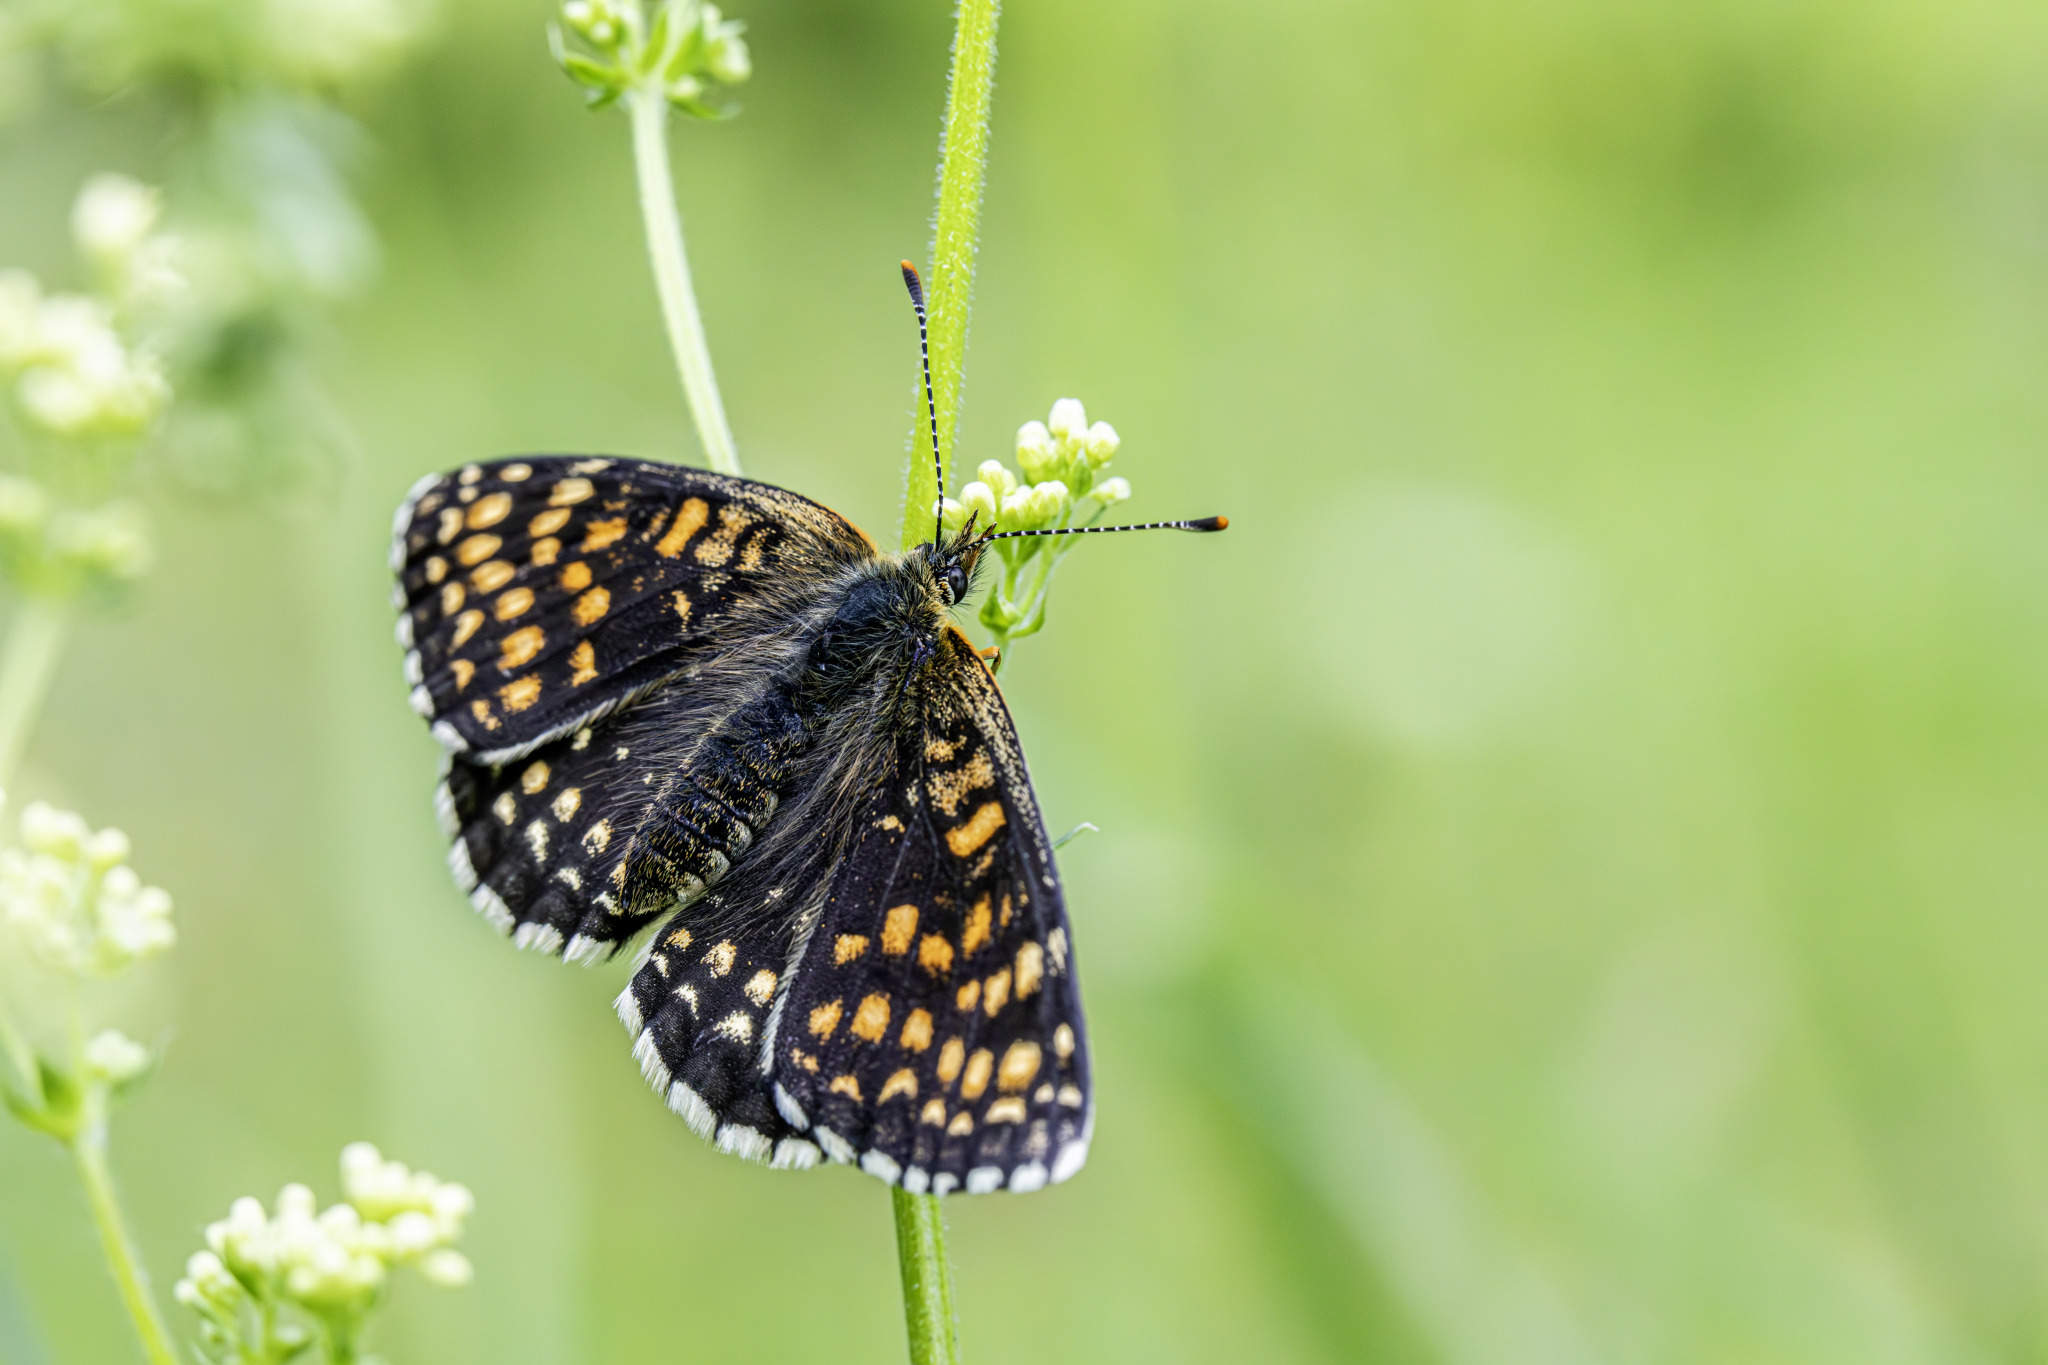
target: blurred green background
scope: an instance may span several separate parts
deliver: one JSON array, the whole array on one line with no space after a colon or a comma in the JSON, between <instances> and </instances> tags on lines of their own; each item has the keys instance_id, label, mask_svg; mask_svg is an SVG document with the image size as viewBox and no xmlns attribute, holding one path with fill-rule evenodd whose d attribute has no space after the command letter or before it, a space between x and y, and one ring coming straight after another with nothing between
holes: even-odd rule
<instances>
[{"instance_id":1,"label":"blurred green background","mask_svg":"<svg viewBox=\"0 0 2048 1365\"><path fill-rule=\"evenodd\" d=\"M1063 854L1099 1069L1098 1138L1084 1175L1049 1193L949 1200L964 1352L971 1361L1875 1362L2048 1360L2048 11L2020 0L1289 0L1011 0L1004 26L961 450L966 468L1066 394L1119 427L1137 515L1230 514L1228 536L1095 542L1067 561L1044 636L1020 643L1005 677L1051 826L1100 825ZM305 1179L331 1199L337 1149L357 1137L476 1189L472 1288L401 1287L379 1341L391 1361L902 1360L903 1334L887 1196L857 1172L773 1173L712 1154L645 1090L608 1006L625 968L567 969L499 942L449 883L429 805L437 750L405 703L383 563L390 510L420 473L503 452L571 450L697 458L649 285L622 116L586 113L547 55L538 0L451 0L414 59L349 100L370 135L361 178L384 264L315 350L355 453L330 484L252 503L160 496L161 567L129 609L80 631L18 786L129 830L142 874L177 895L182 940L123 1005L134 1032L172 1021L165 1071L117 1124L115 1162L160 1288L234 1196ZM757 72L735 122L675 129L678 187L714 355L748 473L816 496L885 538L898 514L915 346L894 263L924 251L951 14L942 0L743 0ZM0 1352L29 1363L131 1357L76 1189L47 1140L0 1128ZM64 278L66 206L91 170L161 176L166 134L144 105L55 102L0 130L0 259Z\"/></svg>"}]
</instances>

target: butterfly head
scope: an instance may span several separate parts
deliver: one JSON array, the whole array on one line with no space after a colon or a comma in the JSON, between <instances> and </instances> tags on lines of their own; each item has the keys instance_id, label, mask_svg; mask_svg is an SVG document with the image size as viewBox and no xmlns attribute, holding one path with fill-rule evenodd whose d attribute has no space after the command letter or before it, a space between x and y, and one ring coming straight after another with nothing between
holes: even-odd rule
<instances>
[{"instance_id":1,"label":"butterfly head","mask_svg":"<svg viewBox=\"0 0 2048 1365\"><path fill-rule=\"evenodd\" d=\"M931 577L934 589L944 607L950 608L963 602L972 592L982 553L991 538L989 532L978 532L972 518L956 533L919 547Z\"/></svg>"}]
</instances>

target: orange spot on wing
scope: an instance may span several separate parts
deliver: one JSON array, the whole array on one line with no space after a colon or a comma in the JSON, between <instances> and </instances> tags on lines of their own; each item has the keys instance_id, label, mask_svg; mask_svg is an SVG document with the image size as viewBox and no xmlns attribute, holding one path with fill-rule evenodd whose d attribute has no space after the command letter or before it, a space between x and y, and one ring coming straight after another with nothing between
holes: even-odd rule
<instances>
[{"instance_id":1,"label":"orange spot on wing","mask_svg":"<svg viewBox=\"0 0 2048 1365\"><path fill-rule=\"evenodd\" d=\"M685 501L678 511L673 524L655 547L657 554L665 558L673 558L680 554L692 536L706 523L709 513L708 505L703 499L692 498Z\"/></svg>"},{"instance_id":2,"label":"orange spot on wing","mask_svg":"<svg viewBox=\"0 0 2048 1365\"><path fill-rule=\"evenodd\" d=\"M958 857L965 858L975 851L1006 823L1006 817L1000 802L990 801L978 807L967 822L947 832L945 837L951 851Z\"/></svg>"},{"instance_id":3,"label":"orange spot on wing","mask_svg":"<svg viewBox=\"0 0 2048 1365\"><path fill-rule=\"evenodd\" d=\"M594 647L588 639L578 644L572 652L569 661L572 669L571 686L579 686L593 680L597 675L594 663Z\"/></svg>"},{"instance_id":4,"label":"orange spot on wing","mask_svg":"<svg viewBox=\"0 0 2048 1365\"><path fill-rule=\"evenodd\" d=\"M891 956L899 956L908 951L918 922L919 910L915 904L904 904L890 909L887 913L881 937L882 952Z\"/></svg>"}]
</instances>

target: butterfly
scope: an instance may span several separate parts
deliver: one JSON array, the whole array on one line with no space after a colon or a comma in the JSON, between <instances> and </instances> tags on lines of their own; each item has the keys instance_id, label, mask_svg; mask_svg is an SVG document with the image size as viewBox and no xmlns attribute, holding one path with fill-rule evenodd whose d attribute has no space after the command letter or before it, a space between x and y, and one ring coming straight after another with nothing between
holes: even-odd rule
<instances>
[{"instance_id":1,"label":"butterfly","mask_svg":"<svg viewBox=\"0 0 2048 1365\"><path fill-rule=\"evenodd\" d=\"M851 523L820 504L766 483L640 460L566 455L508 458L422 479L396 513L392 559L411 702L446 752L436 803L454 877L483 917L521 946L585 963L608 959L652 928L617 1008L644 1076L696 1133L723 1151L786 1169L843 1161L915 1193L1027 1191L1070 1178L1086 1160L1095 1113L1076 959L1059 875L1014 724L990 668L952 619L995 532L968 526L901 554L885 553ZM923 296L906 264L923 337Z\"/></svg>"}]
</instances>

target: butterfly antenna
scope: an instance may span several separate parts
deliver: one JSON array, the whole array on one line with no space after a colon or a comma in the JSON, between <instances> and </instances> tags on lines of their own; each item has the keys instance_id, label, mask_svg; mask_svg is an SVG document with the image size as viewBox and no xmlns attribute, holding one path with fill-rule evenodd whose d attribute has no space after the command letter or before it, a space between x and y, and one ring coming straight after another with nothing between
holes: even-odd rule
<instances>
[{"instance_id":1,"label":"butterfly antenna","mask_svg":"<svg viewBox=\"0 0 2048 1365\"><path fill-rule=\"evenodd\" d=\"M918 322L924 384L933 453L935 481L935 522L933 544L938 545L942 536L944 487L943 468L940 458L938 428L928 342L928 325L924 293L920 277L911 261L903 260L901 266L904 281L911 298Z\"/></svg>"},{"instance_id":2,"label":"butterfly antenna","mask_svg":"<svg viewBox=\"0 0 2048 1365\"><path fill-rule=\"evenodd\" d=\"M1215 532L1225 530L1229 523L1226 516L1213 516L1199 519L1165 521L1102 527L1092 526L992 533L988 539L1020 537L1124 532L1157 529L1171 529L1195 532Z\"/></svg>"}]
</instances>

